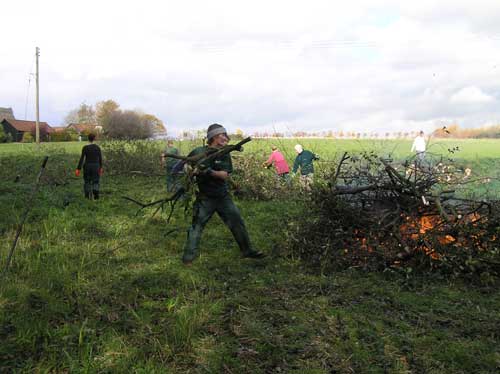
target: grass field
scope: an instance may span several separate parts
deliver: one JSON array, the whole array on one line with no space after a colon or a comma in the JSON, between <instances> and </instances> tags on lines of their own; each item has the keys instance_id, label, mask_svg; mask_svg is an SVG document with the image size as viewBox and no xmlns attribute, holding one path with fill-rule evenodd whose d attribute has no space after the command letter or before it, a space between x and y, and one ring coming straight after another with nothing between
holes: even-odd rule
<instances>
[{"instance_id":1,"label":"grass field","mask_svg":"<svg viewBox=\"0 0 500 374\"><path fill-rule=\"evenodd\" d=\"M293 146L298 143L305 147L330 158L336 154L348 151L362 151L375 150L382 155L392 154L395 158L402 158L410 156L411 140L390 140L316 139L311 138L289 139L255 139L247 145L247 149L253 152L259 152L268 153L269 144L276 144L291 160L294 156ZM428 152L437 155L450 156L448 150L458 146L460 150L453 154L456 158L464 160L471 160L488 158L495 159L500 159L500 140L496 139L431 139L428 144ZM37 146L33 143L9 143L0 145L0 155L31 153ZM78 154L85 142L61 142L59 143L42 143L42 149L64 149L69 153ZM185 153L193 146L191 141L179 141L175 143ZM160 147L162 142L158 142Z\"/></svg>"},{"instance_id":2,"label":"grass field","mask_svg":"<svg viewBox=\"0 0 500 374\"><path fill-rule=\"evenodd\" d=\"M498 373L500 369L500 297L497 284L486 286L432 276L393 273L368 273L353 269L334 274L322 274L288 257L282 243L286 222L299 216L308 216L302 199L267 201L237 200L255 246L270 255L260 262L239 258L236 242L217 216L208 223L202 241L200 258L189 268L182 266L180 258L190 218L177 209L168 227L165 222L167 211L151 218L151 210L136 215L137 207L121 198L124 194L148 202L165 195L162 176L121 175L107 170L102 182L103 197L98 203L82 199L82 181L72 175L83 143L56 143L44 145L39 153L32 144L0 144L0 164L4 178L0 184L2 213L0 220L0 258L2 269L43 155L50 154L47 172L53 182L41 187L24 228L10 270L2 276L0 284L0 372L83 373ZM491 177L488 188L491 197L499 194L500 141L436 141L429 152L449 157L448 150L458 146L461 150L453 155L460 163L471 166L478 175ZM399 159L409 156L410 142L335 141L306 139L302 145L320 154L324 163L336 160L345 151L375 150L381 154L390 153ZM270 140L253 140L241 156L252 153L266 157ZM294 140L282 140L276 143L292 161ZM181 143L179 148L185 154L193 144ZM20 182L14 183L15 175L21 175Z\"/></svg>"},{"instance_id":3,"label":"grass field","mask_svg":"<svg viewBox=\"0 0 500 374\"><path fill-rule=\"evenodd\" d=\"M319 154L321 158L317 164L319 168L328 166L337 161L345 151L354 154L364 152L375 151L378 155L399 160L408 159L412 157L410 140L356 140L350 139L340 140L303 138L305 139L255 139L245 146L245 153L253 153L264 160L269 156L271 143L278 146L292 166L295 156L294 145L300 143L307 149ZM428 143L428 159L436 163L443 158L447 163L451 160L462 169L471 168L475 177L490 177L474 187L478 194L486 196L487 198L500 199L500 140L496 139L431 139ZM41 152L51 152L63 150L69 160L76 166L83 142L64 142L62 143L45 143L41 145ZM0 157L6 156L32 157L36 149L36 145L32 143L12 143L8 144L0 144ZM186 154L196 145L201 145L203 141L177 141L176 145L182 154ZM165 143L157 141L158 152L163 149Z\"/></svg>"}]
</instances>

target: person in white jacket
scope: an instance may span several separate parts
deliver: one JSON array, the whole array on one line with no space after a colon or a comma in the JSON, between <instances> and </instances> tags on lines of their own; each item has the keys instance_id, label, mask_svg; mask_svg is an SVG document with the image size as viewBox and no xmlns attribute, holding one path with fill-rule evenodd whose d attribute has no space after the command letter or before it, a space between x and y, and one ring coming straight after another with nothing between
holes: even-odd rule
<instances>
[{"instance_id":1,"label":"person in white jacket","mask_svg":"<svg viewBox=\"0 0 500 374\"><path fill-rule=\"evenodd\" d=\"M420 162L424 161L426 149L426 142L424 136L424 132L420 131L419 135L415 138L411 149L411 152L415 151L416 153L416 157L418 162Z\"/></svg>"}]
</instances>

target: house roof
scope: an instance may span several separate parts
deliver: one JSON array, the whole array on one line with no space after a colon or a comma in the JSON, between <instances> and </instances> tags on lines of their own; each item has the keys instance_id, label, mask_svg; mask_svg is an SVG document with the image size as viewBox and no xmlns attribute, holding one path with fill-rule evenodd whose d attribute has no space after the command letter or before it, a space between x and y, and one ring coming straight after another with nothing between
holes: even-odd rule
<instances>
[{"instance_id":1,"label":"house roof","mask_svg":"<svg viewBox=\"0 0 500 374\"><path fill-rule=\"evenodd\" d=\"M53 132L62 132L66 130L66 127L52 127Z\"/></svg>"},{"instance_id":2,"label":"house roof","mask_svg":"<svg viewBox=\"0 0 500 374\"><path fill-rule=\"evenodd\" d=\"M34 130L36 126L36 122L34 121L29 121L10 119L5 119L1 122L7 122L18 131L27 132ZM53 131L52 127L45 122L39 122L39 126L41 129L45 129L48 133L53 132Z\"/></svg>"},{"instance_id":3,"label":"house roof","mask_svg":"<svg viewBox=\"0 0 500 374\"><path fill-rule=\"evenodd\" d=\"M15 119L12 108L6 108L0 107L0 121L2 121L4 119Z\"/></svg>"},{"instance_id":4,"label":"house roof","mask_svg":"<svg viewBox=\"0 0 500 374\"><path fill-rule=\"evenodd\" d=\"M76 130L77 132L90 131L96 130L96 129L98 126L94 124L76 123L71 123L66 127L68 128L72 128Z\"/></svg>"}]
</instances>

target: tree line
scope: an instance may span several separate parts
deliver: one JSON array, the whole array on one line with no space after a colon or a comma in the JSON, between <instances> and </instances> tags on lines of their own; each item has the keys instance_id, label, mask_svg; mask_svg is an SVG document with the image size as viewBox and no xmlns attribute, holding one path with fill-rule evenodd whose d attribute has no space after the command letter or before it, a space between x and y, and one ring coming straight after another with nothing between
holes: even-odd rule
<instances>
[{"instance_id":1,"label":"tree line","mask_svg":"<svg viewBox=\"0 0 500 374\"><path fill-rule=\"evenodd\" d=\"M275 138L290 137L294 138L311 137L341 139L411 139L415 137L419 134L420 130L408 131L381 132L353 131L343 131L326 130L322 131L314 131L310 132L306 131L284 132L270 131L256 131L251 135L256 138ZM473 128L462 128L458 125L454 124L449 126L444 126L431 132L432 137L441 138L500 138L500 125L496 125L487 127Z\"/></svg>"},{"instance_id":2,"label":"tree line","mask_svg":"<svg viewBox=\"0 0 500 374\"><path fill-rule=\"evenodd\" d=\"M454 124L449 126L444 126L441 128L434 131L433 134L434 137L443 138L463 138L461 139L470 138L500 138L500 125L489 126L485 127L475 128L461 128L458 124Z\"/></svg>"},{"instance_id":3,"label":"tree line","mask_svg":"<svg viewBox=\"0 0 500 374\"><path fill-rule=\"evenodd\" d=\"M122 110L119 104L113 100L98 101L94 106L83 103L77 108L70 111L66 116L64 121L66 125L73 123L92 125L96 126L105 138L125 140L128 139L145 139L149 138L155 133L165 133L166 131L163 122L155 116L138 110Z\"/></svg>"}]
</instances>

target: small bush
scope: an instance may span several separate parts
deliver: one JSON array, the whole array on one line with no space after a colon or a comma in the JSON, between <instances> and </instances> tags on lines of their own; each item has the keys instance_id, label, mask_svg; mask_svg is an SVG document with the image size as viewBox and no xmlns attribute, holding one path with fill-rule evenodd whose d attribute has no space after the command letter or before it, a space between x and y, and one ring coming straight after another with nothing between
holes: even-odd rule
<instances>
[{"instance_id":1,"label":"small bush","mask_svg":"<svg viewBox=\"0 0 500 374\"><path fill-rule=\"evenodd\" d=\"M4 143L8 142L8 135L10 135L10 133L6 133L4 130L3 126L0 123L0 143Z\"/></svg>"},{"instance_id":2,"label":"small bush","mask_svg":"<svg viewBox=\"0 0 500 374\"><path fill-rule=\"evenodd\" d=\"M106 141L101 144L102 151L105 158L105 163L107 172L113 174L136 174L155 175L163 173L160 162L161 147L159 143L145 140L130 140L126 141L122 140L118 141L114 140Z\"/></svg>"},{"instance_id":3,"label":"small bush","mask_svg":"<svg viewBox=\"0 0 500 374\"><path fill-rule=\"evenodd\" d=\"M24 143L30 143L34 142L34 138L32 134L28 132L26 132L23 134L22 141Z\"/></svg>"},{"instance_id":4,"label":"small bush","mask_svg":"<svg viewBox=\"0 0 500 374\"><path fill-rule=\"evenodd\" d=\"M75 130L69 129L65 129L64 131L60 132L56 132L52 134L51 135L51 141L59 142L70 141L74 141L78 140L78 135Z\"/></svg>"},{"instance_id":5,"label":"small bush","mask_svg":"<svg viewBox=\"0 0 500 374\"><path fill-rule=\"evenodd\" d=\"M237 153L233 153L233 165L234 171L232 177L234 184L234 191L237 196L255 200L268 200L288 198L299 195L300 193L297 181L292 178L288 181L281 180L276 174L274 168L266 168L261 165L265 158L255 154L244 154L241 156Z\"/></svg>"}]
</instances>

